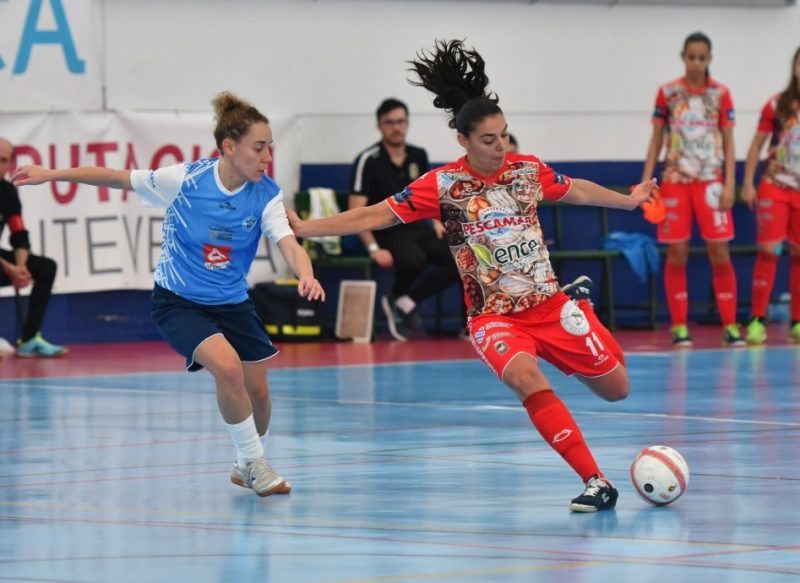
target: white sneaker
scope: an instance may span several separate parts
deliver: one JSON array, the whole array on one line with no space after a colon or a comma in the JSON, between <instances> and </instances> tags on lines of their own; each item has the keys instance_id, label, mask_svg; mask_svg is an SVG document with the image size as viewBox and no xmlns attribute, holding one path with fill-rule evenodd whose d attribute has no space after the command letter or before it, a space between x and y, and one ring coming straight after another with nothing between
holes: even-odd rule
<instances>
[{"instance_id":1,"label":"white sneaker","mask_svg":"<svg viewBox=\"0 0 800 583\"><path fill-rule=\"evenodd\" d=\"M267 463L265 459L261 458L248 464L243 469L234 461L232 473L230 477L231 482L239 486L252 489L257 495L263 497L277 493L289 493L291 490L291 485L281 477L275 469Z\"/></svg>"},{"instance_id":2,"label":"white sneaker","mask_svg":"<svg viewBox=\"0 0 800 583\"><path fill-rule=\"evenodd\" d=\"M5 339L0 336L0 359L6 356L10 356L14 354L15 350L12 344Z\"/></svg>"}]
</instances>

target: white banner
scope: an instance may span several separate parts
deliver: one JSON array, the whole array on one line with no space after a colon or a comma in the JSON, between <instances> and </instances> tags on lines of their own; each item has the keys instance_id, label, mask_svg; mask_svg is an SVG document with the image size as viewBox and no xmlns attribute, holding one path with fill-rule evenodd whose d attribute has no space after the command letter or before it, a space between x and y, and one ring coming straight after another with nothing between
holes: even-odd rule
<instances>
[{"instance_id":1,"label":"white banner","mask_svg":"<svg viewBox=\"0 0 800 583\"><path fill-rule=\"evenodd\" d=\"M56 109L102 109L102 59L103 49L101 41L103 28L101 0L0 0L0 111L30 111Z\"/></svg>"},{"instance_id":2,"label":"white banner","mask_svg":"<svg viewBox=\"0 0 800 583\"><path fill-rule=\"evenodd\" d=\"M53 258L60 266L54 290L58 293L83 292L116 289L147 289L152 287L152 273L160 255L162 209L144 207L134 192L66 183L55 183L20 188L24 220L30 233L33 252ZM154 168L209 156L215 152L210 114L144 113L113 114L109 113L25 114L0 116L2 135L15 143L15 165L38 164L48 167L105 166L115 168ZM251 282L269 280L286 274L287 267L276 247L264 241L251 271ZM288 124L271 118L270 123L275 134L280 133ZM7 234L3 238L3 246L7 248ZM9 288L2 288L4 296L9 294Z\"/></svg>"}]
</instances>

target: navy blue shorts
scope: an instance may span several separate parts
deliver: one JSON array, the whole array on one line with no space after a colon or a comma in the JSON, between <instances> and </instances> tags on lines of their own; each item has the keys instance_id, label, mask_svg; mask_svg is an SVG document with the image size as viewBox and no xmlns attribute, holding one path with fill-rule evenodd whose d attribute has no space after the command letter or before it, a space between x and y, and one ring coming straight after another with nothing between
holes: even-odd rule
<instances>
[{"instance_id":1,"label":"navy blue shorts","mask_svg":"<svg viewBox=\"0 0 800 583\"><path fill-rule=\"evenodd\" d=\"M199 345L208 338L221 332L237 353L242 362L259 362L274 356L279 352L273 345L250 299L238 304L210 305L199 304L185 299L159 286L155 286L151 299L151 315L161 334L171 347L186 358L186 366L189 371L200 370L204 366L194 361L194 354Z\"/></svg>"}]
</instances>

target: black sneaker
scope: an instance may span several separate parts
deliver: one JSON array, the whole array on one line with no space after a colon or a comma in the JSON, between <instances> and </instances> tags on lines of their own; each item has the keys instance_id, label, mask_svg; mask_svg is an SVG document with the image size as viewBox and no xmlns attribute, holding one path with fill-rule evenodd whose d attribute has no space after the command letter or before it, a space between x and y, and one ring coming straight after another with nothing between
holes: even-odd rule
<instances>
[{"instance_id":1,"label":"black sneaker","mask_svg":"<svg viewBox=\"0 0 800 583\"><path fill-rule=\"evenodd\" d=\"M403 333L408 332L420 334L424 332L421 318L416 309L409 313L403 313L402 310L395 308L396 313L399 315Z\"/></svg>"},{"instance_id":2,"label":"black sneaker","mask_svg":"<svg viewBox=\"0 0 800 583\"><path fill-rule=\"evenodd\" d=\"M397 340L403 342L407 341L407 337L400 330L402 319L394 303L389 296L385 295L381 297L381 305L386 318L387 323L390 334Z\"/></svg>"},{"instance_id":3,"label":"black sneaker","mask_svg":"<svg viewBox=\"0 0 800 583\"><path fill-rule=\"evenodd\" d=\"M593 286L593 282L587 275L581 275L572 282L561 287L561 291L563 292L574 301L584 300L591 301L591 291Z\"/></svg>"},{"instance_id":4,"label":"black sneaker","mask_svg":"<svg viewBox=\"0 0 800 583\"><path fill-rule=\"evenodd\" d=\"M582 512L587 513L602 510L614 509L618 496L618 492L609 480L598 475L594 475L587 480L585 491L571 502L570 509L574 512Z\"/></svg>"}]
</instances>

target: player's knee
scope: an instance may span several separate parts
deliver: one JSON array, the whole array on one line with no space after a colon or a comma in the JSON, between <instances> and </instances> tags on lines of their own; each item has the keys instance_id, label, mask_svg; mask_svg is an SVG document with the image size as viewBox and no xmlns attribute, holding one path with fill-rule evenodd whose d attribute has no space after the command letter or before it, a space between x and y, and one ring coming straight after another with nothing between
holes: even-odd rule
<instances>
[{"instance_id":1,"label":"player's knee","mask_svg":"<svg viewBox=\"0 0 800 583\"><path fill-rule=\"evenodd\" d=\"M604 399L610 402L615 402L623 400L628 397L630 390L630 384L628 375L624 367L618 366L613 372L603 379L605 382L603 383L602 390L598 392Z\"/></svg>"},{"instance_id":2,"label":"player's knee","mask_svg":"<svg viewBox=\"0 0 800 583\"><path fill-rule=\"evenodd\" d=\"M604 395L606 400L610 402L615 402L623 400L627 398L629 394L630 390L629 384L627 382L624 384L615 386L608 392Z\"/></svg>"},{"instance_id":3,"label":"player's knee","mask_svg":"<svg viewBox=\"0 0 800 583\"><path fill-rule=\"evenodd\" d=\"M236 360L231 359L220 363L212 369L215 378L221 387L228 387L234 390L240 390L244 383L243 371L240 363Z\"/></svg>"},{"instance_id":4,"label":"player's knee","mask_svg":"<svg viewBox=\"0 0 800 583\"><path fill-rule=\"evenodd\" d=\"M269 403L270 399L269 391L266 383L256 386L248 386L247 391L250 397L253 402L265 405Z\"/></svg>"}]
</instances>

